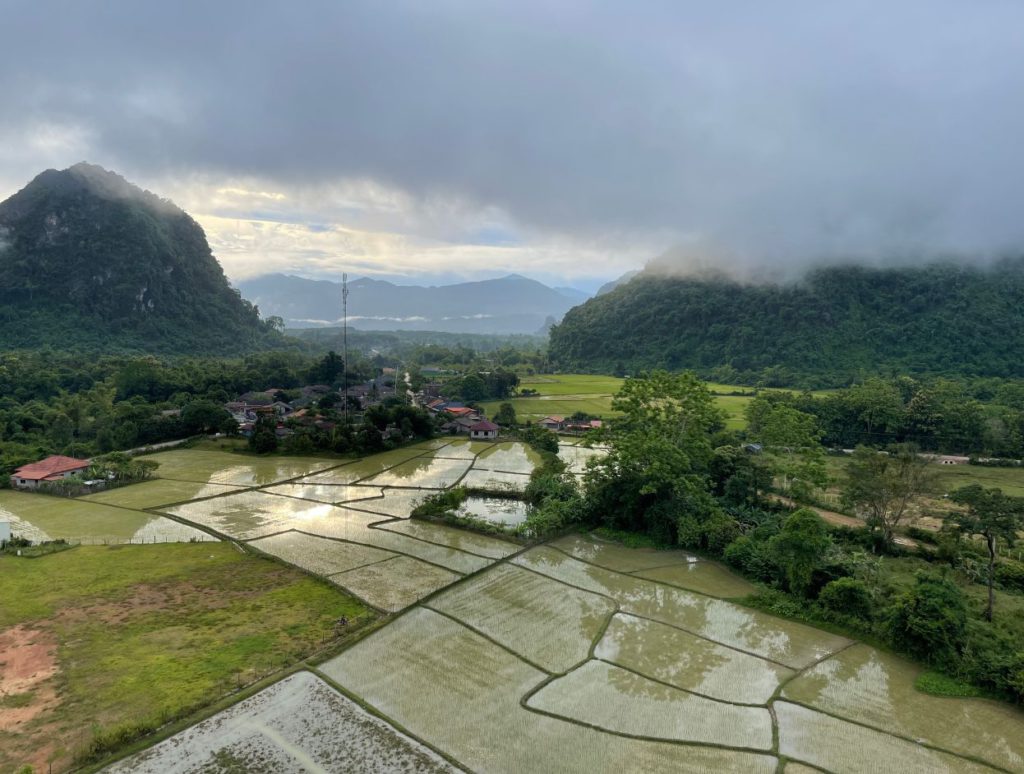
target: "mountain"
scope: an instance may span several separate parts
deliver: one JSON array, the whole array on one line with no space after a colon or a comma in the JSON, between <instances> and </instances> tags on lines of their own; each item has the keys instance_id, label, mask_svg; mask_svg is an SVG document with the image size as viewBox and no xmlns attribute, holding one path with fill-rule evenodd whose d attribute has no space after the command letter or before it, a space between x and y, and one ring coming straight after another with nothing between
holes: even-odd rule
<instances>
[{"instance_id":1,"label":"mountain","mask_svg":"<svg viewBox=\"0 0 1024 774\"><path fill-rule=\"evenodd\" d=\"M571 287L555 287L552 289L571 300L575 304L581 304L593 296L593 295L577 288Z\"/></svg>"},{"instance_id":2,"label":"mountain","mask_svg":"<svg viewBox=\"0 0 1024 774\"><path fill-rule=\"evenodd\" d=\"M876 373L892 369L900 372L1024 377L1024 259L1014 259L983 269L950 264L935 264L913 268L831 267L812 271L795 283L742 284L728 279L670 277L650 271L571 310L550 333L550 357L563 368L606 371L622 367L633 372L654 367L706 370L726 365L749 378L777 365L795 374L824 376L838 384L863 372Z\"/></svg>"},{"instance_id":3,"label":"mountain","mask_svg":"<svg viewBox=\"0 0 1024 774\"><path fill-rule=\"evenodd\" d=\"M364 278L349 282L348 317L350 326L365 330L426 330L459 333L471 332L497 334L536 333L550 316L558 320L579 301L541 283L518 275L510 275L503 278L430 287L397 285L386 281ZM264 313L283 317L290 328L336 325L342 317L341 283L322 280L312 280L281 274L272 274L239 283L241 293Z\"/></svg>"},{"instance_id":4,"label":"mountain","mask_svg":"<svg viewBox=\"0 0 1024 774\"><path fill-rule=\"evenodd\" d=\"M238 353L281 338L260 321L256 310L231 288L199 225L174 204L131 184L117 174L83 162L63 171L47 170L0 205L0 348L40 347L172 353Z\"/></svg>"},{"instance_id":5,"label":"mountain","mask_svg":"<svg viewBox=\"0 0 1024 774\"><path fill-rule=\"evenodd\" d=\"M600 287L595 295L600 296L610 292L620 286L627 283L635 277L640 274L640 270L634 270L625 273L617 279L604 284Z\"/></svg>"}]
</instances>

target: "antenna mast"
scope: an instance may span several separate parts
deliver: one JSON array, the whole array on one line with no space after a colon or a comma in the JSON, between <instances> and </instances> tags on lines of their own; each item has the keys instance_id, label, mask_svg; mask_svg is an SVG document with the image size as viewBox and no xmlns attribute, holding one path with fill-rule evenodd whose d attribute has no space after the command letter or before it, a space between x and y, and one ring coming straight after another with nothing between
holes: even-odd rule
<instances>
[{"instance_id":1,"label":"antenna mast","mask_svg":"<svg viewBox=\"0 0 1024 774\"><path fill-rule=\"evenodd\" d=\"M342 291L343 313L343 387L344 395L343 400L345 425L349 425L348 387L347 377L348 369L347 325L347 301L349 292L347 284L347 273L343 273Z\"/></svg>"}]
</instances>

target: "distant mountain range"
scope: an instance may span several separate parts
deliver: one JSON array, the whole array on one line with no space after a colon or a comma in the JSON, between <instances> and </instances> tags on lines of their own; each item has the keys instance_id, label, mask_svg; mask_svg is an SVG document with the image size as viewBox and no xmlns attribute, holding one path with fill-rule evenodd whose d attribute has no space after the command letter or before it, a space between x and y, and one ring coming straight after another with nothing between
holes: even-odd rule
<instances>
[{"instance_id":1,"label":"distant mountain range","mask_svg":"<svg viewBox=\"0 0 1024 774\"><path fill-rule=\"evenodd\" d=\"M502 278L440 286L397 285L386 281L362 278L349 282L348 317L350 327L363 330L410 330L460 333L535 334L560 319L570 308L588 299L588 294L573 288L553 288L519 275L510 275ZM283 274L271 274L238 283L238 287L243 296L257 306L264 317L271 315L282 317L290 329L339 325L342 315L341 282L314 280Z\"/></svg>"},{"instance_id":2,"label":"distant mountain range","mask_svg":"<svg viewBox=\"0 0 1024 774\"><path fill-rule=\"evenodd\" d=\"M282 344L282 337L259 319L257 311L232 289L210 249L201 227L177 206L100 167L82 163L61 171L48 169L0 205L0 348L53 348L101 351L228 354Z\"/></svg>"}]
</instances>

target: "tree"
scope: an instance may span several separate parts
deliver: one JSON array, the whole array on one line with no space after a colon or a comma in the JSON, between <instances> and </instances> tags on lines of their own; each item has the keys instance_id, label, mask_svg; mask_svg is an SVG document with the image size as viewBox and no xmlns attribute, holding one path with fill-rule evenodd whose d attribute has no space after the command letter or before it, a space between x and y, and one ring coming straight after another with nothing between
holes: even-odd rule
<instances>
[{"instance_id":1,"label":"tree","mask_svg":"<svg viewBox=\"0 0 1024 774\"><path fill-rule=\"evenodd\" d=\"M869 527L879 531L887 548L892 548L894 531L913 500L930 489L934 480L929 458L921 456L910 444L901 444L888 454L863 446L857 447L846 470L846 479L842 495L843 503L865 519Z\"/></svg>"},{"instance_id":2,"label":"tree","mask_svg":"<svg viewBox=\"0 0 1024 774\"><path fill-rule=\"evenodd\" d=\"M223 425L226 417L231 417L226 409L210 401L201 400L189 403L181 410L181 421L186 432L191 435L214 432L219 431Z\"/></svg>"},{"instance_id":3,"label":"tree","mask_svg":"<svg viewBox=\"0 0 1024 774\"><path fill-rule=\"evenodd\" d=\"M782 487L785 492L800 500L808 499L816 487L820 488L827 485L828 477L824 450L820 443L821 434L814 416L787 405L776 404L760 418L758 438L764 447L763 458L775 476L781 479Z\"/></svg>"},{"instance_id":4,"label":"tree","mask_svg":"<svg viewBox=\"0 0 1024 774\"><path fill-rule=\"evenodd\" d=\"M258 418L252 433L249 439L249 445L252 450L258 453L267 453L275 451L278 445L278 440L276 434L276 420L273 416L263 415Z\"/></svg>"},{"instance_id":5,"label":"tree","mask_svg":"<svg viewBox=\"0 0 1024 774\"><path fill-rule=\"evenodd\" d=\"M792 592L808 595L812 585L814 571L821 566L832 544L826 524L814 511L804 508L794 512L787 517L779 534L770 539L770 547L778 563L785 573L789 588Z\"/></svg>"},{"instance_id":6,"label":"tree","mask_svg":"<svg viewBox=\"0 0 1024 774\"><path fill-rule=\"evenodd\" d=\"M918 572L913 586L898 599L892 610L890 622L890 634L895 643L915 657L932 663L949 664L955 661L962 651L966 639L967 627L967 606L962 591L949 578L926 572Z\"/></svg>"},{"instance_id":7,"label":"tree","mask_svg":"<svg viewBox=\"0 0 1024 774\"><path fill-rule=\"evenodd\" d=\"M506 402L501 404L494 417L495 423L507 427L515 427L517 424L517 417L515 409L511 403Z\"/></svg>"},{"instance_id":8,"label":"tree","mask_svg":"<svg viewBox=\"0 0 1024 774\"><path fill-rule=\"evenodd\" d=\"M961 488L952 493L951 500L967 507L967 512L953 515L954 520L965 534L980 535L985 539L989 557L987 578L988 596L986 619L992 622L994 609L994 578L997 541L1001 539L1012 546L1024 522L1024 498L1007 496L998 488L984 488L977 483Z\"/></svg>"}]
</instances>

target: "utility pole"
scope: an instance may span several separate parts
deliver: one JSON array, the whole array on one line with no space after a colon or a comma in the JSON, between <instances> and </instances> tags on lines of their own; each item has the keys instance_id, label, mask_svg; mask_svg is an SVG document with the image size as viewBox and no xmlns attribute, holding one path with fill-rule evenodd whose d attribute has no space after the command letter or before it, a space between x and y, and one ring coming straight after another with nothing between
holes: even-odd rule
<instances>
[{"instance_id":1,"label":"utility pole","mask_svg":"<svg viewBox=\"0 0 1024 774\"><path fill-rule=\"evenodd\" d=\"M348 387L347 377L348 367L347 328L347 302L348 296L347 273L343 273L342 291L343 311L343 394L344 416L346 428L349 424L349 404L347 391Z\"/></svg>"}]
</instances>

